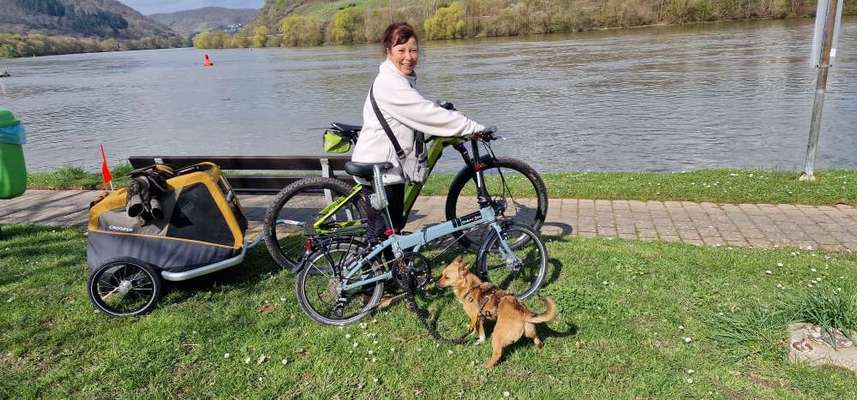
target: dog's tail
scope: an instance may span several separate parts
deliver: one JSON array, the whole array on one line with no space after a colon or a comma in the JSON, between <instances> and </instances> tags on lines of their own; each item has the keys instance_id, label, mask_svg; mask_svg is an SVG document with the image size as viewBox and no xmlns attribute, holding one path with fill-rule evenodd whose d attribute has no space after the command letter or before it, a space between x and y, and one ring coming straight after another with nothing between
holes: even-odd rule
<instances>
[{"instance_id":1,"label":"dog's tail","mask_svg":"<svg viewBox=\"0 0 857 400\"><path fill-rule=\"evenodd\" d=\"M545 297L543 300L546 306L546 311L540 314L535 315L528 319L527 321L531 323L540 323L549 321L553 320L556 316L556 305L554 300L550 297Z\"/></svg>"}]
</instances>

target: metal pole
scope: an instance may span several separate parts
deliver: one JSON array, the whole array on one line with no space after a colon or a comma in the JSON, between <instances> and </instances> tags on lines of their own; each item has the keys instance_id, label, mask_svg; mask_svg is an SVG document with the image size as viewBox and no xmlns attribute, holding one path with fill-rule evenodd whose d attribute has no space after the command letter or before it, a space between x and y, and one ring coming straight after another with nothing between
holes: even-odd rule
<instances>
[{"instance_id":1,"label":"metal pole","mask_svg":"<svg viewBox=\"0 0 857 400\"><path fill-rule=\"evenodd\" d=\"M828 0L828 4L823 36L820 62L817 68L818 70L809 139L804 170L799 180L804 181L815 181L814 170L824 99L826 88L832 48L837 11L837 6L838 0Z\"/></svg>"}]
</instances>

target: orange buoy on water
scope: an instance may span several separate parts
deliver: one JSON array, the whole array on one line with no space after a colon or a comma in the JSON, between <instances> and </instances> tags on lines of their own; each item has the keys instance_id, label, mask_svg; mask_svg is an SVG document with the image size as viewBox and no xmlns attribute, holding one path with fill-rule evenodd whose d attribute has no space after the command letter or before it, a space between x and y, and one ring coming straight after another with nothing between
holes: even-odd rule
<instances>
[{"instance_id":1,"label":"orange buoy on water","mask_svg":"<svg viewBox=\"0 0 857 400\"><path fill-rule=\"evenodd\" d=\"M214 64L209 57L209 55L208 54L204 54L204 61L203 65L207 67L214 66Z\"/></svg>"}]
</instances>

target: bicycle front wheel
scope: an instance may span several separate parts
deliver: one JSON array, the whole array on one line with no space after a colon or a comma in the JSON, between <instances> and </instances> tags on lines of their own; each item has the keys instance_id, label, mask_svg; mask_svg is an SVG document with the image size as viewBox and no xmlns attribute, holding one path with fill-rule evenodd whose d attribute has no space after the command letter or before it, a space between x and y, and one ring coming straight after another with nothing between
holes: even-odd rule
<instances>
[{"instance_id":1,"label":"bicycle front wheel","mask_svg":"<svg viewBox=\"0 0 857 400\"><path fill-rule=\"evenodd\" d=\"M300 259L304 255L307 231L307 225L318 225L313 230L320 234L329 234L334 233L345 234L349 231L358 236L363 236L366 214L366 206L362 195L352 193L354 189L343 182L333 178L315 177L300 180L289 185L280 192L266 212L263 231L266 247L277 264L291 272L296 272L300 265Z\"/></svg>"},{"instance_id":2,"label":"bicycle front wheel","mask_svg":"<svg viewBox=\"0 0 857 400\"><path fill-rule=\"evenodd\" d=\"M513 294L521 300L528 298L538 291L546 277L548 257L546 248L540 237L531 229L524 225L506 223L501 229L499 234L489 225L490 233L480 249L477 258L478 270L480 277ZM526 239L519 242L518 246L512 248L512 241L522 237Z\"/></svg>"},{"instance_id":3,"label":"bicycle front wheel","mask_svg":"<svg viewBox=\"0 0 857 400\"><path fill-rule=\"evenodd\" d=\"M506 206L502 219L525 225L537 232L545 221L548 205L548 197L545 185L539 174L525 162L511 158L482 159L484 165L483 174L487 191L494 201L502 202ZM476 172L469 167L460 171L451 184L446 201L445 213L447 220L480 209L476 199ZM478 250L488 232L487 228L483 227L463 233L455 234L463 246L472 250ZM514 247L524 243L525 236L512 241Z\"/></svg>"},{"instance_id":4,"label":"bicycle front wheel","mask_svg":"<svg viewBox=\"0 0 857 400\"><path fill-rule=\"evenodd\" d=\"M347 270L360 256L360 244L353 242L337 242L310 254L306 261L306 266L298 273L296 281L296 293L302 310L315 321L327 325L346 325L354 323L366 317L377 305L382 297L384 285L382 280L346 291L340 290L341 286L347 283L354 283L379 273L379 268L375 265L367 265L364 271L347 280L343 278Z\"/></svg>"}]
</instances>

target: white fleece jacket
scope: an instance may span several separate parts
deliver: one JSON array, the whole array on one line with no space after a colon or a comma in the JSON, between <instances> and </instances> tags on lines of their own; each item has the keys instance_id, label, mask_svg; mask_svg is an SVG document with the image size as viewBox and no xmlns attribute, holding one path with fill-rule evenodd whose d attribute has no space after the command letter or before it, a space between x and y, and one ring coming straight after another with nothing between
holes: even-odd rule
<instances>
[{"instance_id":1,"label":"white fleece jacket","mask_svg":"<svg viewBox=\"0 0 857 400\"><path fill-rule=\"evenodd\" d=\"M415 88L416 76L404 76L393 64L386 60L379 66L379 72L373 84L375 101L402 148L408 157L414 157L414 130L423 132L428 136L464 136L485 130L484 126L466 117L459 112L447 110L422 96ZM390 161L398 167L384 175L384 184L402 183L404 180L394 148L375 114L368 93L363 108L363 125L352 155L352 161L372 163Z\"/></svg>"}]
</instances>

